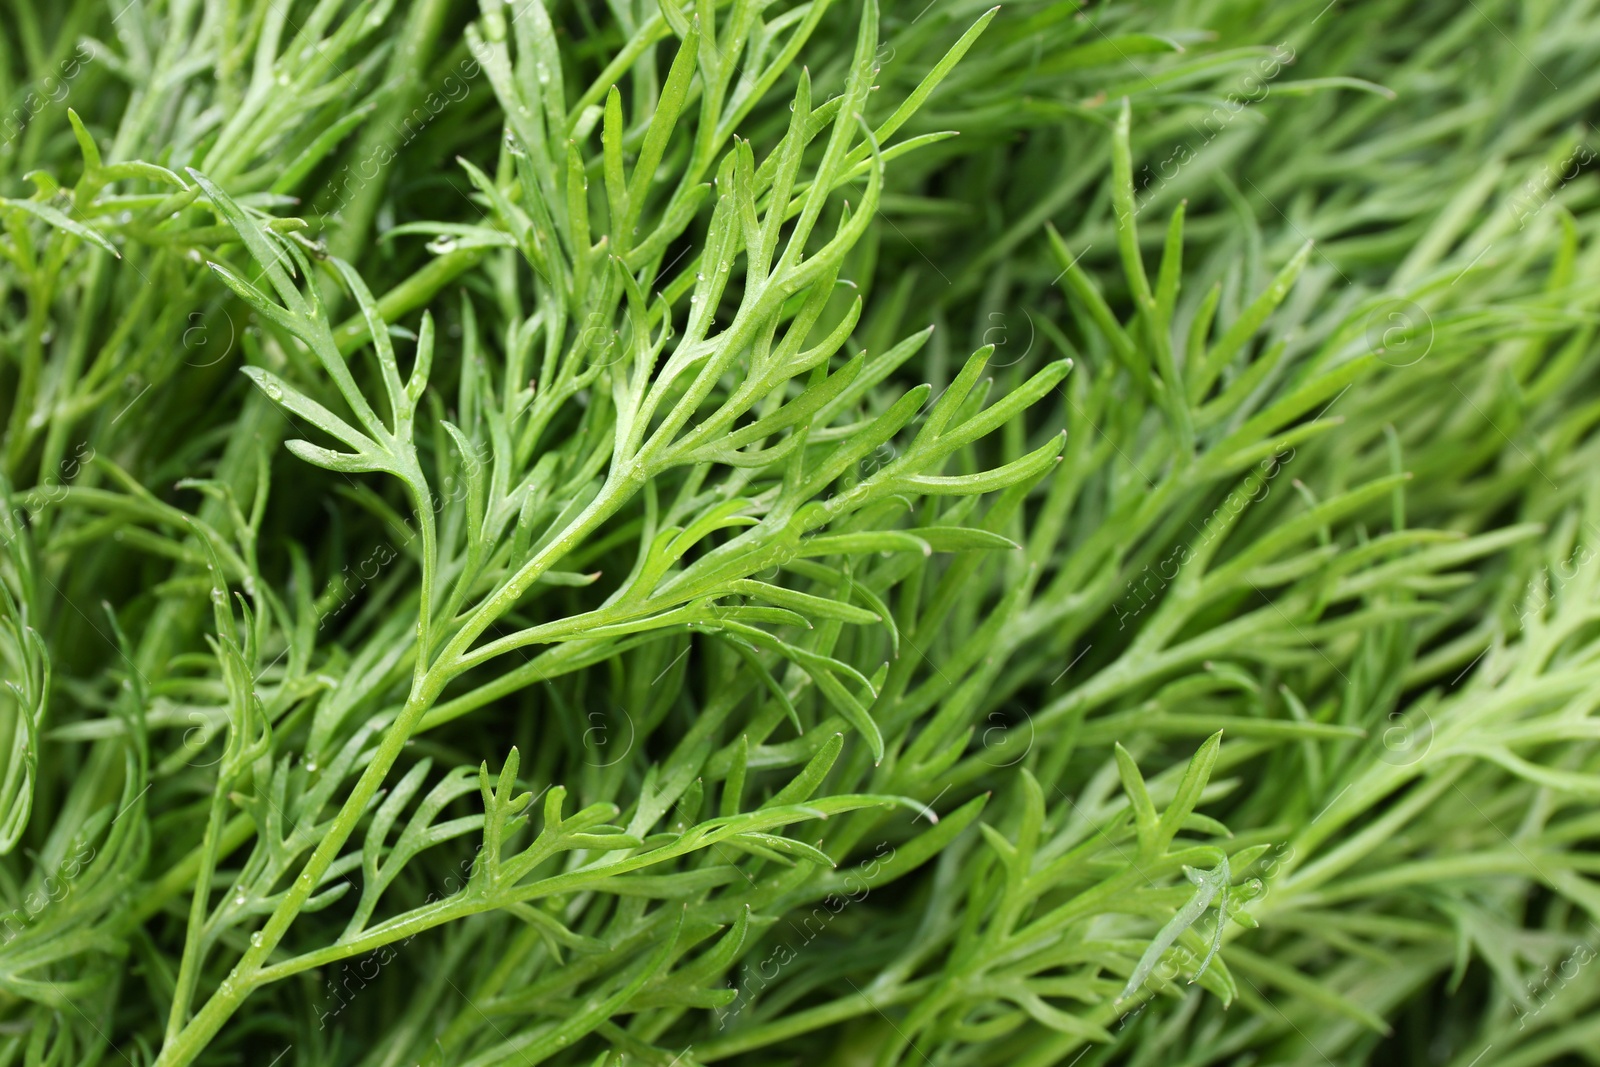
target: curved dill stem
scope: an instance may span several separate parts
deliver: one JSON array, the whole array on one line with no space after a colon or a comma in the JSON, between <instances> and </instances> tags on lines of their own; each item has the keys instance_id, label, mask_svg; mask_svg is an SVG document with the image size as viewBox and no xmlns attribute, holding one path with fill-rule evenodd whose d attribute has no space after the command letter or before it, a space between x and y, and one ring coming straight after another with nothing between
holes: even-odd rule
<instances>
[{"instance_id":1,"label":"curved dill stem","mask_svg":"<svg viewBox=\"0 0 1600 1067\"><path fill-rule=\"evenodd\" d=\"M227 805L226 789L218 788L213 791L209 806L206 827L200 850L198 865L172 1003L168 1016L164 1045L171 1045L179 1036L189 1019L189 1011L199 976L203 940L202 933L208 914L212 882L217 861L218 840Z\"/></svg>"}]
</instances>

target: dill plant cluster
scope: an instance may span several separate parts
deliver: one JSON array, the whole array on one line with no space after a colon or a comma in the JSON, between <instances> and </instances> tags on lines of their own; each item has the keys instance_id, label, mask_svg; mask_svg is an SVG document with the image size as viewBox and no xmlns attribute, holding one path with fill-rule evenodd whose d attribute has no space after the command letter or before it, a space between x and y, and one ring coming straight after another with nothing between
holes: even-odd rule
<instances>
[{"instance_id":1,"label":"dill plant cluster","mask_svg":"<svg viewBox=\"0 0 1600 1067\"><path fill-rule=\"evenodd\" d=\"M1600 464L1600 229L1589 122L1600 99L1600 11L1592 4L1197 1L1168 5L894 0L0 0L0 1065L622 1065L1572 1064L1600 1048L1600 813Z\"/></svg>"}]
</instances>

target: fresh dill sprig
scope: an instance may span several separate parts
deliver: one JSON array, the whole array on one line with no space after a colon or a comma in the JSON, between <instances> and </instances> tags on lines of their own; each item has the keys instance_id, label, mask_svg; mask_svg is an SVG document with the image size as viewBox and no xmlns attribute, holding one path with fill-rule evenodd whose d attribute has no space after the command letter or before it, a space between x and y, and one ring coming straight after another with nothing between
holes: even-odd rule
<instances>
[{"instance_id":1,"label":"fresh dill sprig","mask_svg":"<svg viewBox=\"0 0 1600 1067\"><path fill-rule=\"evenodd\" d=\"M1596 95L1589 10L1208 1L1176 9L972 4L374 0L74 0L46 9L16 0L0 43L0 716L0 1064L413 1064L1003 1063L1474 1062L1488 1051L1549 1063L1593 1044L1594 840L1595 479L1593 150L1581 117Z\"/></svg>"}]
</instances>

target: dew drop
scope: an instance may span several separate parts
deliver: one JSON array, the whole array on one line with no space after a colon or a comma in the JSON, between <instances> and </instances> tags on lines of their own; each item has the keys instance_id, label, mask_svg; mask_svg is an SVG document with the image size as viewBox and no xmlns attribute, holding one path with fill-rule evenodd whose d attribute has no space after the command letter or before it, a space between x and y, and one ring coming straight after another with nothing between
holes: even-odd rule
<instances>
[{"instance_id":1,"label":"dew drop","mask_svg":"<svg viewBox=\"0 0 1600 1067\"><path fill-rule=\"evenodd\" d=\"M437 238L427 244L427 250L436 254L444 254L453 251L456 247L456 241L454 237L446 235Z\"/></svg>"},{"instance_id":2,"label":"dew drop","mask_svg":"<svg viewBox=\"0 0 1600 1067\"><path fill-rule=\"evenodd\" d=\"M250 941L253 947L260 947L264 942L264 938L260 932L256 932L251 935Z\"/></svg>"},{"instance_id":3,"label":"dew drop","mask_svg":"<svg viewBox=\"0 0 1600 1067\"><path fill-rule=\"evenodd\" d=\"M227 599L224 593L219 589L212 589L211 598L214 604L221 605L226 604Z\"/></svg>"},{"instance_id":4,"label":"dew drop","mask_svg":"<svg viewBox=\"0 0 1600 1067\"><path fill-rule=\"evenodd\" d=\"M315 760L311 760L306 763L305 768L308 773L316 773L318 769L318 765Z\"/></svg>"},{"instance_id":5,"label":"dew drop","mask_svg":"<svg viewBox=\"0 0 1600 1067\"><path fill-rule=\"evenodd\" d=\"M696 281L705 281L705 274L702 272L697 272L696 277Z\"/></svg>"},{"instance_id":6,"label":"dew drop","mask_svg":"<svg viewBox=\"0 0 1600 1067\"><path fill-rule=\"evenodd\" d=\"M242 889L237 891L233 899L236 906L243 906L246 902L246 896Z\"/></svg>"}]
</instances>

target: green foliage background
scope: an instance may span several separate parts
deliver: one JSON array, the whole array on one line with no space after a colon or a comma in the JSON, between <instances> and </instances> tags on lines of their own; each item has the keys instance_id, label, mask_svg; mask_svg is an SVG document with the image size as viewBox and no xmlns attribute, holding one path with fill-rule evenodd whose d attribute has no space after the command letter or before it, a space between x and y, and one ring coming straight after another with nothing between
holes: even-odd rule
<instances>
[{"instance_id":1,"label":"green foliage background","mask_svg":"<svg viewBox=\"0 0 1600 1067\"><path fill-rule=\"evenodd\" d=\"M1600 94L1600 12L1593 3L1177 3L567 0L2 0L0 68L0 1064L1072 1064L1587 1063L1599 1046L1600 824L1600 467L1600 251L1591 117Z\"/></svg>"}]
</instances>

